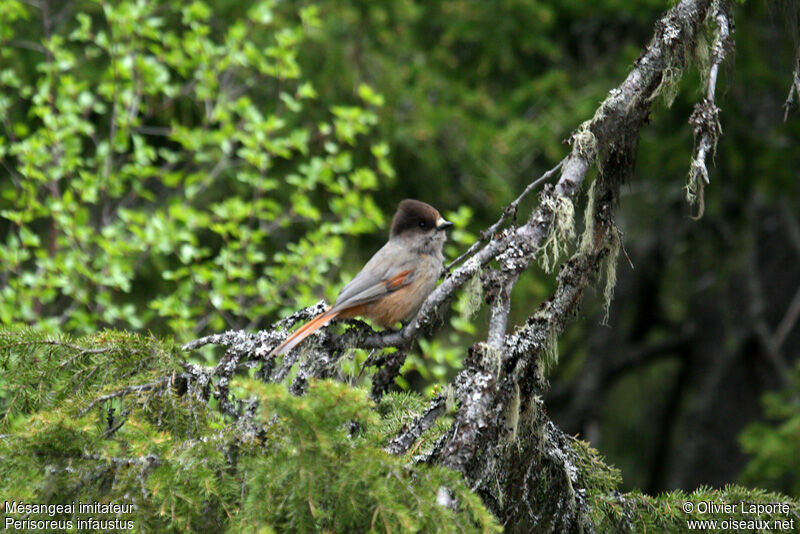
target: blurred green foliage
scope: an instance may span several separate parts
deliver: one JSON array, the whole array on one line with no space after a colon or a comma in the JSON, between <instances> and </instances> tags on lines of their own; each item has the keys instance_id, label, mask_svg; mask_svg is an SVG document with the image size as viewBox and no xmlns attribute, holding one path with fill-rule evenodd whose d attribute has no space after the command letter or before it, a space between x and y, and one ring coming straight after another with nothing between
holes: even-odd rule
<instances>
[{"instance_id":1,"label":"blurred green foliage","mask_svg":"<svg viewBox=\"0 0 800 534\"><path fill-rule=\"evenodd\" d=\"M791 495L800 496L800 455L798 455L798 444L800 444L800 363L792 373L790 385L780 390L765 394L762 400L767 422L754 422L747 426L740 436L741 446L750 458L741 478L744 483L765 487Z\"/></svg>"},{"instance_id":2,"label":"blurred green foliage","mask_svg":"<svg viewBox=\"0 0 800 534\"><path fill-rule=\"evenodd\" d=\"M374 190L394 180L388 146L371 134L382 98L364 84L350 102L320 101L314 85L302 75L298 62L308 36L321 25L316 7L279 11L276 1L253 2L240 18L218 18L214 6L199 2L78 2L64 7L63 20L54 23L56 5L39 9L15 0L0 6L3 72L0 82L1 152L5 175L0 183L0 215L2 219L0 322L7 325L29 324L46 330L82 333L110 327L173 333L181 337L238 326L251 328L282 312L316 300L332 268L339 265L347 238L380 229L386 220L372 198Z\"/></svg>"},{"instance_id":3,"label":"blurred green foliage","mask_svg":"<svg viewBox=\"0 0 800 534\"><path fill-rule=\"evenodd\" d=\"M607 81L577 69L568 38L554 30L574 19L580 6L519 1L499 6L468 2L284 2L103 2L86 0L63 6L43 2L44 10L13 0L1 6L4 72L0 84L0 153L4 166L0 187L0 229L3 237L0 321L80 334L108 326L177 334L182 338L232 327L254 327L322 296L331 299L348 276L336 272L354 236L369 235L344 263L351 272L382 241L387 215L401 196L418 196L435 204L465 227L472 213L486 221L533 171L563 156L562 141L608 89ZM633 58L638 35L611 45L592 67L597 72L618 61L618 52ZM647 23L662 2L638 3L619 24ZM611 4L594 15L600 19L619 15ZM462 230L453 237L458 244L473 237ZM600 27L587 28L587 42ZM404 180L395 185L395 167ZM472 333L463 318L457 326Z\"/></svg>"}]
</instances>

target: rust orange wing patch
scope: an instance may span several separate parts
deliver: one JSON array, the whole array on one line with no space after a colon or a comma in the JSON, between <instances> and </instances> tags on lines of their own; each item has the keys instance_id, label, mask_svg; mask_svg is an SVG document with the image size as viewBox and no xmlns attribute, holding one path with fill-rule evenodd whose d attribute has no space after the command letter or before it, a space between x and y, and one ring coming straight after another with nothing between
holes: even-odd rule
<instances>
[{"instance_id":1,"label":"rust orange wing patch","mask_svg":"<svg viewBox=\"0 0 800 534\"><path fill-rule=\"evenodd\" d=\"M392 277L386 280L384 283L389 290L393 291L405 285L408 278L413 274L414 270L413 269L409 269L403 271Z\"/></svg>"}]
</instances>

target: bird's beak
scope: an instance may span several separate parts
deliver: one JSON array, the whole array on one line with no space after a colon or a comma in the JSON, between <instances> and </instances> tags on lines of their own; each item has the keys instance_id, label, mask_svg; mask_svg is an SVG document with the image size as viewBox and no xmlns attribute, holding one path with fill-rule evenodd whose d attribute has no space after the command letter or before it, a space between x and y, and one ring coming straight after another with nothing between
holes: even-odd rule
<instances>
[{"instance_id":1,"label":"bird's beak","mask_svg":"<svg viewBox=\"0 0 800 534\"><path fill-rule=\"evenodd\" d=\"M444 219L440 216L436 222L436 230L442 231L445 230L450 227L453 226L453 223Z\"/></svg>"}]
</instances>

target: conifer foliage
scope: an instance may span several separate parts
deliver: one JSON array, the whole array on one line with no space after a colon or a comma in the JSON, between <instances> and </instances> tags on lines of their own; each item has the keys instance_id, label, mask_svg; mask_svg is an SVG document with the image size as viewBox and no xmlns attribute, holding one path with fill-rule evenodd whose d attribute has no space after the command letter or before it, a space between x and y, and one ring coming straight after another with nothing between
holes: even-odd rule
<instances>
[{"instance_id":1,"label":"conifer foliage","mask_svg":"<svg viewBox=\"0 0 800 534\"><path fill-rule=\"evenodd\" d=\"M326 530L340 532L393 531L464 532L497 530L496 521L454 471L441 467L415 464L380 449L420 400L408 395L387 395L377 412L364 391L332 380L312 381L303 397L291 395L283 384L267 384L248 378L237 378L230 384L228 408L216 399L220 378L213 369L186 362L179 348L151 337L109 332L80 339L53 337L29 330L1 335L2 385L0 403L0 489L5 500L39 504L108 503L133 506L133 512L116 514L44 513L26 515L24 519L73 521L93 519L132 521L140 531L258 532Z\"/></svg>"}]
</instances>

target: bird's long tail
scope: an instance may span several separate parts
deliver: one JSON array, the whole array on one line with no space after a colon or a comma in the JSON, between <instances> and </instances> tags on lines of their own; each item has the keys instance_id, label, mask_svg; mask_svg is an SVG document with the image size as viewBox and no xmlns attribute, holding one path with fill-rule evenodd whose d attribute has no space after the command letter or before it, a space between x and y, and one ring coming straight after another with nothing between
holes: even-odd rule
<instances>
[{"instance_id":1,"label":"bird's long tail","mask_svg":"<svg viewBox=\"0 0 800 534\"><path fill-rule=\"evenodd\" d=\"M314 318L306 324L294 332L285 340L279 345L271 351L268 357L271 357L283 354L287 352L296 346L309 336L324 326L330 321L340 314L340 310L336 310L330 309Z\"/></svg>"}]
</instances>

